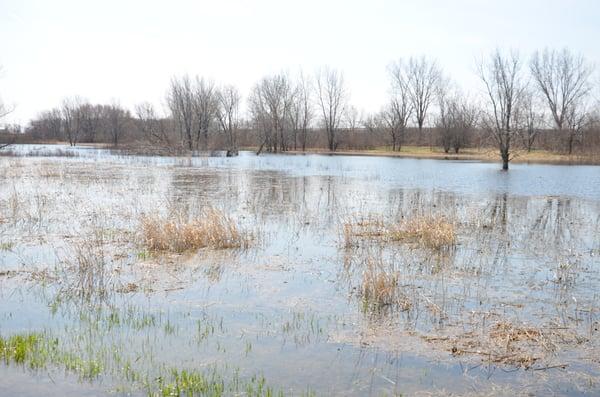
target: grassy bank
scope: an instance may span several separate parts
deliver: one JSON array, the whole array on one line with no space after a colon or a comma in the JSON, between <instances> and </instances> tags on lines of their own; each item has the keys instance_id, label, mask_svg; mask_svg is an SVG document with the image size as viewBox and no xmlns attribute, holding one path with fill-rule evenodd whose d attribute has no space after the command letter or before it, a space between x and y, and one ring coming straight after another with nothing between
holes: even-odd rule
<instances>
[{"instance_id":1,"label":"grassy bank","mask_svg":"<svg viewBox=\"0 0 600 397\"><path fill-rule=\"evenodd\" d=\"M333 152L321 149L310 149L304 152L300 151L293 151L286 152L292 154L321 154L367 156L376 156L397 157L431 159L448 160L458 160L496 162L500 162L500 157L497 150L489 148L470 148L461 150L459 154L451 153L445 153L442 148L438 147L420 146L403 146L400 151L393 151L388 147L379 147L371 149L361 150L340 150ZM533 150L530 152L519 150L515 150L511 162L516 163L566 164L583 165L600 165L600 155L590 155L574 154L570 155L542 150Z\"/></svg>"}]
</instances>

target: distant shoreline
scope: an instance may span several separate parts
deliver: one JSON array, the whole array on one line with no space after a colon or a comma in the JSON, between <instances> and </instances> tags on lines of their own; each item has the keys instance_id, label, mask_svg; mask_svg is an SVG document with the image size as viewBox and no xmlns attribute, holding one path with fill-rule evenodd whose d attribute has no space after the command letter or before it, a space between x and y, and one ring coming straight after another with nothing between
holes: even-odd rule
<instances>
[{"instance_id":1,"label":"distant shoreline","mask_svg":"<svg viewBox=\"0 0 600 397\"><path fill-rule=\"evenodd\" d=\"M439 147L409 146L403 146L401 151L393 151L385 148L358 150L338 150L334 152L324 149L290 150L275 154L310 155L351 156L389 157L398 158L427 159L436 160L471 161L497 163L501 162L498 152L492 148L482 149L467 148L462 150L457 154L451 152L447 154ZM530 152L516 149L510 163L527 164L585 165L600 165L600 155L584 155L578 154L570 155L540 150L534 150ZM77 146L93 147L97 148L112 149L111 145L104 143L78 143ZM68 142L38 142L14 143L21 145L68 145ZM256 152L259 148L246 146L238 149L244 151L252 151ZM116 149L130 150L135 144L125 144Z\"/></svg>"},{"instance_id":2,"label":"distant shoreline","mask_svg":"<svg viewBox=\"0 0 600 397\"><path fill-rule=\"evenodd\" d=\"M499 155L492 149L466 149L458 154L448 153L434 149L432 152L428 147L426 151L419 147L408 146L399 152L396 151L375 149L373 150L339 150L334 152L322 149L292 150L281 153L286 154L291 154L298 155L309 154L340 156L364 156L442 160L467 161L471 161L501 163ZM510 163L529 164L546 164L569 165L600 165L600 155L596 157L580 155L568 155L535 150L531 152L521 151L515 151L515 156ZM255 150L255 148L243 148L239 150Z\"/></svg>"}]
</instances>

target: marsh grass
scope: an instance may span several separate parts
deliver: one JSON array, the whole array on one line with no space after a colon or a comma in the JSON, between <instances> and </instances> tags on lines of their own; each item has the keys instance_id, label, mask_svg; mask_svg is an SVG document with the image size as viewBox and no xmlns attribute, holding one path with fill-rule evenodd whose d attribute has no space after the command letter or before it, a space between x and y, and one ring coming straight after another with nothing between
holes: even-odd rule
<instances>
[{"instance_id":1,"label":"marsh grass","mask_svg":"<svg viewBox=\"0 0 600 397\"><path fill-rule=\"evenodd\" d=\"M380 217L374 215L356 220L348 220L342 223L342 236L345 248L358 247L363 241L374 242L398 242L415 244L419 247L436 251L447 250L456 246L457 238L455 222L451 222L444 216L416 216L399 222L387 223Z\"/></svg>"},{"instance_id":2,"label":"marsh grass","mask_svg":"<svg viewBox=\"0 0 600 397\"><path fill-rule=\"evenodd\" d=\"M385 308L390 308L402 311L406 311L410 309L412 305L410 299L400 290L399 275L390 264L386 263L380 258L367 257L363 264L362 278L359 290L360 296L363 302L363 309L370 311L380 311Z\"/></svg>"},{"instance_id":3,"label":"marsh grass","mask_svg":"<svg viewBox=\"0 0 600 397\"><path fill-rule=\"evenodd\" d=\"M32 370L46 369L50 365L60 365L66 370L77 374L80 379L89 380L94 380L103 372L103 366L101 362L94 358L85 358L74 352L62 349L58 338L54 338L42 333L27 333L25 334L18 334L7 337L0 336L0 357L6 365L13 363L19 365L25 366Z\"/></svg>"},{"instance_id":4,"label":"marsh grass","mask_svg":"<svg viewBox=\"0 0 600 397\"><path fill-rule=\"evenodd\" d=\"M97 300L101 301L108 297L113 287L104 235L102 229L95 229L87 239L77 242L72 245L72 254L69 258L65 260L65 266L55 271L60 282L59 295L64 298L77 298L89 302L93 300Z\"/></svg>"},{"instance_id":5,"label":"marsh grass","mask_svg":"<svg viewBox=\"0 0 600 397\"><path fill-rule=\"evenodd\" d=\"M442 216L426 216L413 218L390 227L389 234L389 238L393 241L401 241L414 242L421 246L437 251L454 247L456 243L456 236L455 225Z\"/></svg>"},{"instance_id":6,"label":"marsh grass","mask_svg":"<svg viewBox=\"0 0 600 397\"><path fill-rule=\"evenodd\" d=\"M189 220L180 215L169 217L152 216L148 215L142 217L141 222L142 241L146 249L152 252L161 251L179 253L196 250L203 248L221 249L242 248L247 248L251 239L250 234L242 231L232 219L219 210L212 208L208 208L203 210L199 216L193 219Z\"/></svg>"},{"instance_id":7,"label":"marsh grass","mask_svg":"<svg viewBox=\"0 0 600 397\"><path fill-rule=\"evenodd\" d=\"M276 390L268 385L264 377L255 375L245 379L240 378L238 370L229 376L215 367L208 370L186 369L160 366L159 376L149 377L128 360L113 369L106 361L109 357L120 356L116 351L107 355L105 351L94 349L91 345L84 352L79 349L69 349L60 339L44 333L26 333L4 337L0 336L0 358L6 365L13 364L25 367L33 371L46 370L57 367L69 373L77 374L80 380L93 381L107 375L130 382L135 389L143 390L148 396L215 396L238 395L262 397L284 396L284 392ZM301 395L314 395L309 392Z\"/></svg>"}]
</instances>

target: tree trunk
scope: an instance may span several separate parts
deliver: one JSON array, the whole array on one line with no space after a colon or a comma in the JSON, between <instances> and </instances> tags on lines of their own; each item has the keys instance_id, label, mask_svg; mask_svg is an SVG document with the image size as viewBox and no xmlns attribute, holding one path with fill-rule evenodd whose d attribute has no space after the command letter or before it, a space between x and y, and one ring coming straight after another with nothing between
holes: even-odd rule
<instances>
[{"instance_id":1,"label":"tree trunk","mask_svg":"<svg viewBox=\"0 0 600 397\"><path fill-rule=\"evenodd\" d=\"M509 153L507 148L502 148L504 149L501 149L502 166L502 170L506 171L507 170L509 169Z\"/></svg>"}]
</instances>

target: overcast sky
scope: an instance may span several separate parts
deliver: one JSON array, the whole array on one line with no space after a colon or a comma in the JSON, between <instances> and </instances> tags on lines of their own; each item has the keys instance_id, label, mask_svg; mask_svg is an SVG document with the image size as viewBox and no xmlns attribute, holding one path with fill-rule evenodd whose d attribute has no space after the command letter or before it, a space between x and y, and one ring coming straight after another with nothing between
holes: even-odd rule
<instances>
[{"instance_id":1,"label":"overcast sky","mask_svg":"<svg viewBox=\"0 0 600 397\"><path fill-rule=\"evenodd\" d=\"M123 0L77 1L56 0L50 1L0 0L0 95L4 102L16 106L10 121L24 124L39 111L55 106L66 96L79 95L93 102L108 102L115 99L131 109L135 103L146 100L162 106L165 92L171 76L186 73L205 76L219 82L236 84L246 96L253 84L264 75L284 70L293 72L301 67L307 72L313 72L318 66L327 65L343 70L351 92L351 101L357 108L372 111L379 109L385 100L387 85L386 66L397 58L424 54L438 59L445 72L464 88L476 90L478 86L474 70L475 61L495 48L513 48L528 56L535 49L568 47L583 54L596 65L600 65L600 1L596 0L422 0L406 1L379 0L349 1L306 0L130 1Z\"/></svg>"}]
</instances>

